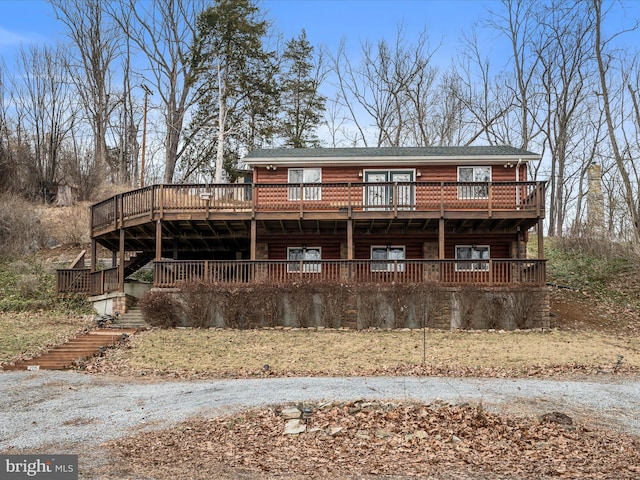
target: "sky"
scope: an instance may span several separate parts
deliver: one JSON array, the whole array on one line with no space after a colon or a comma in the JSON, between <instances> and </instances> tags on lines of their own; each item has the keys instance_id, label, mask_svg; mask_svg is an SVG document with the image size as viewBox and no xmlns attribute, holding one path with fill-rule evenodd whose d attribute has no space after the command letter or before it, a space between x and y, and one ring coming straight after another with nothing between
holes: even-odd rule
<instances>
[{"instance_id":1,"label":"sky","mask_svg":"<svg viewBox=\"0 0 640 480\"><path fill-rule=\"evenodd\" d=\"M367 39L377 40L383 36L392 39L398 26L401 22L407 33L412 34L418 33L427 25L432 44L437 44L442 40L445 45L454 47L462 31L470 29L471 25L486 12L487 6L499 4L495 0L275 0L260 0L260 8L287 39L297 36L304 28L312 45L324 45L334 52L343 36L351 46ZM18 45L33 43L43 44L66 40L62 23L56 20L49 4L42 0L0 0L0 53L8 66Z\"/></svg>"}]
</instances>

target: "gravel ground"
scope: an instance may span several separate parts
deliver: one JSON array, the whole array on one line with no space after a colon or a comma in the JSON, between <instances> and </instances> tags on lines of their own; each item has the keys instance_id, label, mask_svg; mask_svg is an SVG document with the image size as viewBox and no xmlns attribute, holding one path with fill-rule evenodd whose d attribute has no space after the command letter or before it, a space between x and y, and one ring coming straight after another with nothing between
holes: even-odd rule
<instances>
[{"instance_id":1,"label":"gravel ground","mask_svg":"<svg viewBox=\"0 0 640 480\"><path fill-rule=\"evenodd\" d=\"M482 402L486 409L522 415L534 415L555 411L567 413L577 419L640 435L640 380L635 378L599 377L590 381L573 381L518 379L467 379L406 377L336 378L282 378L247 380L191 381L162 381L147 379L136 380L68 372L37 371L0 373L0 452L64 453L80 455L80 466L95 466L100 460L102 442L140 431L161 429L194 416L211 416L234 412L246 407L303 401L344 400L364 399L415 400L428 403L440 400L455 404L466 402Z\"/></svg>"}]
</instances>

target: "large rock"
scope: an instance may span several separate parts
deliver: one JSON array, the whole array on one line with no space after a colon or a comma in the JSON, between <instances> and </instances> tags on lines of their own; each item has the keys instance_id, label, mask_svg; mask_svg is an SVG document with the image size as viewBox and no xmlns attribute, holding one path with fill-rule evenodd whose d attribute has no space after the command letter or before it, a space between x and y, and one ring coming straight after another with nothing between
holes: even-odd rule
<instances>
[{"instance_id":1,"label":"large rock","mask_svg":"<svg viewBox=\"0 0 640 480\"><path fill-rule=\"evenodd\" d=\"M285 424L283 435L294 435L302 433L306 431L306 424L301 423L299 419L289 419Z\"/></svg>"},{"instance_id":2,"label":"large rock","mask_svg":"<svg viewBox=\"0 0 640 480\"><path fill-rule=\"evenodd\" d=\"M291 407L289 408L283 409L281 413L281 417L286 420L287 419L300 419L302 414L301 410L295 407Z\"/></svg>"}]
</instances>

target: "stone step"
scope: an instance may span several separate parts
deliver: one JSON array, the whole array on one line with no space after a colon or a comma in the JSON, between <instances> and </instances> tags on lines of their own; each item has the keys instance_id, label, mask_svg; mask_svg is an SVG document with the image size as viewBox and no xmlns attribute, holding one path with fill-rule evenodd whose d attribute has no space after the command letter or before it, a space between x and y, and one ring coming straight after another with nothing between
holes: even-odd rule
<instances>
[{"instance_id":1,"label":"stone step","mask_svg":"<svg viewBox=\"0 0 640 480\"><path fill-rule=\"evenodd\" d=\"M18 362L13 365L8 365L3 368L6 370L25 370L29 369L60 370L70 367L74 362L88 358L100 353L101 349L104 349L121 344L129 335L133 335L137 329L96 329L71 339L64 344L53 348L47 352L37 357L31 359Z\"/></svg>"}]
</instances>

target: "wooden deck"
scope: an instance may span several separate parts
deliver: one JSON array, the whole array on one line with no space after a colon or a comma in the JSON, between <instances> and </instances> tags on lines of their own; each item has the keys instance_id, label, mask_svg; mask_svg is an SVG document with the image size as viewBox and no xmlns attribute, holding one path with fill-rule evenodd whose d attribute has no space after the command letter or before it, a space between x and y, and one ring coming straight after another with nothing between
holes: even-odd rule
<instances>
[{"instance_id":1,"label":"wooden deck","mask_svg":"<svg viewBox=\"0 0 640 480\"><path fill-rule=\"evenodd\" d=\"M215 185L201 184L155 185L116 195L91 207L91 237L153 220L239 220L260 219L264 220L306 218L321 220L334 219L416 218L462 218L485 217L508 218L544 218L545 182L494 182L482 183L446 182L407 182L403 183L369 183L275 184L233 184Z\"/></svg>"}]
</instances>

